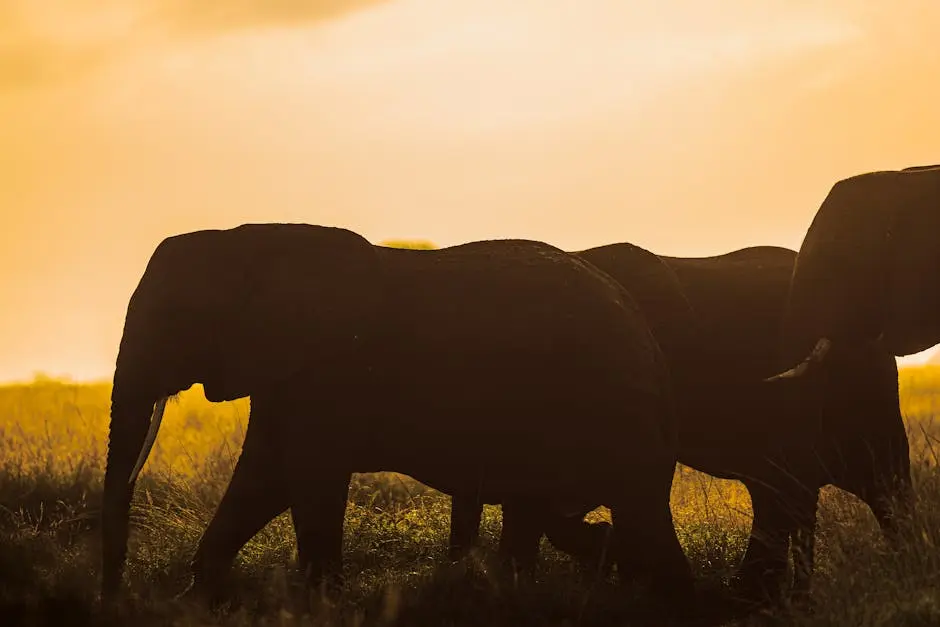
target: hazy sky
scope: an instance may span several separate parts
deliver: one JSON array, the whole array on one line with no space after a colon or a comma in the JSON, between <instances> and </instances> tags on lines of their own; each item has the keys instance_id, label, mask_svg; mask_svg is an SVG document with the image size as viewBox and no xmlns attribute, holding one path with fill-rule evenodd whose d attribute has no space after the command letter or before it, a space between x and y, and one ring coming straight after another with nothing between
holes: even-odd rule
<instances>
[{"instance_id":1,"label":"hazy sky","mask_svg":"<svg viewBox=\"0 0 940 627\"><path fill-rule=\"evenodd\" d=\"M0 380L27 378L36 370L79 378L110 377L129 297L155 245L167 235L202 228L224 228L250 221L297 221L350 227L373 240L422 237L443 246L493 236L541 239L570 250L626 240L669 255L709 255L759 243L797 247L811 218L835 180L863 171L940 162L940 5L934 0L856 1L730 0L717 4L691 0L411 0L304 2L297 0L0 0Z\"/></svg>"}]
</instances>

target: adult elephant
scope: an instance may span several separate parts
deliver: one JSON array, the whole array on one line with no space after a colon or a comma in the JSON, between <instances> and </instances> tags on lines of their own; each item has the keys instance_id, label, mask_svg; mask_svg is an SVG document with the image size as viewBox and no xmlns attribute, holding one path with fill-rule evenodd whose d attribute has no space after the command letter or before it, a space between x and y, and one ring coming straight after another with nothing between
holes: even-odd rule
<instances>
[{"instance_id":1,"label":"adult elephant","mask_svg":"<svg viewBox=\"0 0 940 627\"><path fill-rule=\"evenodd\" d=\"M826 196L802 242L792 280L785 325L784 367L796 366L787 374L792 375L806 371L797 364L806 355L823 355L829 346L876 342L893 355L902 356L919 352L940 343L940 164L860 174L837 182ZM818 360L806 360L806 366Z\"/></svg>"},{"instance_id":2,"label":"adult elephant","mask_svg":"<svg viewBox=\"0 0 940 627\"><path fill-rule=\"evenodd\" d=\"M615 279L627 290L640 309L667 361L674 391L681 391L698 376L699 356L691 347L700 340L699 319L693 309L675 272L654 254L638 246L622 243L585 251L576 255ZM603 555L608 554L609 525L605 523L584 524L583 517L593 507L566 517L553 516L538 504L524 499L514 500L502 501L502 531L499 541L498 554L506 562L510 562L521 572L530 574L535 570L540 540L543 533L556 548L568 553L588 566L595 567ZM449 550L450 559L461 559L478 543L483 504L489 503L478 490L453 494ZM694 367L689 358L696 360Z\"/></svg>"},{"instance_id":3,"label":"adult elephant","mask_svg":"<svg viewBox=\"0 0 940 627\"><path fill-rule=\"evenodd\" d=\"M787 571L787 546L792 542L794 565L793 591L800 596L808 592L813 566L813 551L819 488L832 484L857 496L869 506L883 530L890 536L894 529L893 503L909 504L912 493L908 439L899 407L897 366L893 355L876 345L832 350L828 363L811 376L768 383L754 380L779 370L781 334L784 330L786 306L797 261L796 251L762 245L711 258L662 258L673 268L702 321L704 363L720 363L731 378L723 385L718 369L702 367L700 377L679 412L680 461L714 476L740 479L750 491L754 513L753 529L738 575L743 592L776 595Z\"/></svg>"},{"instance_id":4,"label":"adult elephant","mask_svg":"<svg viewBox=\"0 0 940 627\"><path fill-rule=\"evenodd\" d=\"M940 342L940 200L940 165L924 165L893 171L868 172L840 180L833 186L817 212L800 247L785 308L780 351L782 372L768 379L780 383L805 376L829 362L851 360L853 355L880 351L899 357L919 352ZM812 555L812 534L805 533L802 554ZM860 377L853 382L863 391L866 382Z\"/></svg>"},{"instance_id":5,"label":"adult elephant","mask_svg":"<svg viewBox=\"0 0 940 627\"><path fill-rule=\"evenodd\" d=\"M128 537L128 512L136 477L151 448L168 398L200 381L210 402L252 396L252 410L243 450L228 488L193 560L194 581L205 590L218 583L238 550L272 517L290 505L296 533L300 566L314 579L338 573L341 561L342 530L349 477L352 471L397 470L450 494L480 493L489 501L526 500L559 515L606 503L617 520L613 549L619 568L651 580L658 591L691 599L693 578L672 526L669 496L676 456L672 398L664 359L640 312L622 286L578 258L543 243L519 240L477 242L429 252L376 247L349 230L305 225L266 224L190 233L169 238L159 244L130 300L115 371L103 509L103 597L113 598L119 587Z\"/></svg>"},{"instance_id":6,"label":"adult elephant","mask_svg":"<svg viewBox=\"0 0 940 627\"><path fill-rule=\"evenodd\" d=\"M577 254L622 283L638 304L660 343L673 374L678 401L679 461L714 476L742 481L751 495L754 517L748 548L738 574L741 591L751 597L777 593L784 582L790 536L796 548L810 549L819 487L831 483L857 495L869 505L883 528L891 529L891 498L909 494L910 478L908 445L899 407L896 363L891 355L875 348L832 355L832 362L815 376L767 384L763 379L779 368L779 335L796 255L791 249L761 246L705 258L659 257L639 247L624 243L585 250ZM551 543L589 562L601 554L602 528L547 520L542 523ZM455 501L451 546L462 547L475 542L479 519L464 513L473 509ZM537 520L514 511L507 519L504 504L504 529L529 522L529 552L523 563L532 567L541 530ZM813 562L797 551L796 591L806 591Z\"/></svg>"}]
</instances>

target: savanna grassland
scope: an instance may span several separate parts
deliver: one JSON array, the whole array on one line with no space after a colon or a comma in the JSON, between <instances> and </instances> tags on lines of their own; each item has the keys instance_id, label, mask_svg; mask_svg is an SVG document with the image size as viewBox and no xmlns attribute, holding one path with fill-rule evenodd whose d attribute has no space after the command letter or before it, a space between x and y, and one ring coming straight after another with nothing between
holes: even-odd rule
<instances>
[{"instance_id":1,"label":"savanna grassland","mask_svg":"<svg viewBox=\"0 0 940 627\"><path fill-rule=\"evenodd\" d=\"M484 558L493 551L500 524L499 507L485 508L483 557L451 565L446 558L450 500L404 476L388 473L354 476L346 516L344 553L347 585L338 596L318 599L310 616L291 614L292 595L287 572L295 551L289 513L278 517L240 552L234 579L242 604L217 613L172 599L188 582L188 561L233 471L248 416L248 400L210 405L196 387L169 405L157 443L138 485L132 512L132 536L128 568L131 600L123 618L131 624L488 625L621 625L632 610L615 584L581 584L575 565L544 542L537 582L508 582L491 575ZM97 611L98 561L98 511L104 466L110 387L39 379L31 384L0 387L0 624L92 624L107 620ZM940 475L937 469L940 432L940 367L901 370L901 396L911 441L919 503L917 514L904 524L903 550L891 553L881 540L873 516L856 499L831 487L824 490L820 512L813 614L787 610L753 616L739 624L832 625L940 625ZM746 491L736 482L720 481L680 466L673 492L673 510L681 541L703 585L721 588L743 553L750 524L750 503Z\"/></svg>"}]
</instances>

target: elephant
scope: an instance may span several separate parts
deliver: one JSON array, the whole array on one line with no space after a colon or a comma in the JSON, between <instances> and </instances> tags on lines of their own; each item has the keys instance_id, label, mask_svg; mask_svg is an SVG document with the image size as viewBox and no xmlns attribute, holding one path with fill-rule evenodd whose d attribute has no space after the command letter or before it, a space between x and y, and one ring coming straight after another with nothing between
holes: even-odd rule
<instances>
[{"instance_id":1,"label":"elephant","mask_svg":"<svg viewBox=\"0 0 940 627\"><path fill-rule=\"evenodd\" d=\"M759 245L712 258L662 258L675 270L693 306L704 321L706 363L721 364L722 368L700 369L699 392L682 397L694 400L679 411L680 461L709 474L743 481L751 496L755 521L738 576L744 592L777 594L786 571L787 535L792 543L794 564L793 591L800 598L808 593L813 567L813 553L819 489L830 484L853 494L867 504L889 539L895 530L894 504L909 507L912 496L909 445L900 407L897 365L893 355L879 346L845 347L830 352L829 364L803 379L766 381L779 368L786 307L798 258L795 250ZM743 384L722 385L714 375L733 377ZM729 406L738 408L737 416L727 411ZM740 394L737 404L730 394ZM755 426L754 416L764 416Z\"/></svg>"},{"instance_id":2,"label":"elephant","mask_svg":"<svg viewBox=\"0 0 940 627\"><path fill-rule=\"evenodd\" d=\"M797 376L823 359L830 346L837 344L855 345L875 342L896 357L924 351L940 341L940 165L924 165L899 170L862 173L836 182L820 206L801 244L786 306L782 369L785 376Z\"/></svg>"},{"instance_id":3,"label":"elephant","mask_svg":"<svg viewBox=\"0 0 940 627\"><path fill-rule=\"evenodd\" d=\"M624 243L594 249L588 253L576 253L579 257L620 282L638 304L667 361L693 354L688 348L698 337L697 327L699 320L677 276L660 258L639 246ZM606 552L610 526L606 523L583 523L583 518L593 507L568 517L553 516L542 507L530 502L504 501L502 505L503 522L498 551L501 558L522 573L531 575L535 568L540 538L544 533L555 547L570 554L589 568L596 567ZM454 495L452 499L451 531L449 541L449 556L451 560L460 560L477 544L484 501L478 493ZM679 392L684 386L676 377L694 373L693 369L677 363L669 363L673 389Z\"/></svg>"},{"instance_id":4,"label":"elephant","mask_svg":"<svg viewBox=\"0 0 940 627\"><path fill-rule=\"evenodd\" d=\"M675 400L665 359L641 312L623 286L581 259L544 243L526 240L479 241L437 250L403 250L373 245L355 232L340 228L297 224L248 224L230 229L200 231L168 237L158 245L129 301L115 369L102 512L102 599L117 598L127 551L129 508L137 476L154 442L167 399L199 381L212 403L251 396L251 413L241 454L229 485L191 561L195 588L209 590L220 583L239 548L273 517L290 506L298 545L298 561L310 584L337 576L341 565L342 530L350 473L386 470L400 471L450 495L477 494L491 502L530 502L558 517L607 504L616 520L612 550L619 570L649 581L653 591L692 604L695 583L672 522L669 499L676 459Z\"/></svg>"},{"instance_id":5,"label":"elephant","mask_svg":"<svg viewBox=\"0 0 940 627\"><path fill-rule=\"evenodd\" d=\"M773 383L806 376L840 354L878 351L901 357L926 350L940 341L940 164L907 167L901 170L866 172L837 181L824 199L802 241L791 280L782 326L779 373L767 379ZM908 493L905 503L909 509L914 497Z\"/></svg>"},{"instance_id":6,"label":"elephant","mask_svg":"<svg viewBox=\"0 0 940 627\"><path fill-rule=\"evenodd\" d=\"M737 576L742 595L755 600L777 595L783 586L789 541L792 535L796 568L793 584L795 593L807 591L812 568L811 545L819 488L831 483L860 497L869 505L884 530L892 531L891 498L908 496L911 482L908 443L900 411L896 360L878 347L835 354L827 368L814 376L769 384L763 380L779 367L779 339L796 251L761 245L706 258L659 257L633 244L621 243L581 251L577 254L621 283L637 302L666 356L678 401L679 462L714 476L743 481L751 496L754 514L749 544ZM562 524L541 512L541 518L505 509L503 534L530 535L523 564L532 569L542 529L554 545L591 564L601 554L605 530L589 524ZM477 539L481 503L460 504L454 499L451 548L471 546ZM528 531L508 528L527 524Z\"/></svg>"}]
</instances>

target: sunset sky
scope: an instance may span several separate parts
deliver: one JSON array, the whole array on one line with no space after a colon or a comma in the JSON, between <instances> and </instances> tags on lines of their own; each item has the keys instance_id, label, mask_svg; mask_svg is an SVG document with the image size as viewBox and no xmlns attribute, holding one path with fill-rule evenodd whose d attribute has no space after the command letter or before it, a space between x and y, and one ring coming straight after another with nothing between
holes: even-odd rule
<instances>
[{"instance_id":1,"label":"sunset sky","mask_svg":"<svg viewBox=\"0 0 940 627\"><path fill-rule=\"evenodd\" d=\"M722 0L399 0L302 2L298 0L0 0L0 380L28 379L36 371L82 379L111 377L127 301L155 245L167 235L203 228L226 228L246 222L305 222L349 227L372 240L422 238L443 246L484 238L520 237L543 240L569 250L626 240L668 255L711 255L758 243L798 247L812 216L835 180L864 171L940 162L940 3L935 0Z\"/></svg>"}]
</instances>

